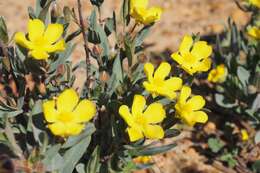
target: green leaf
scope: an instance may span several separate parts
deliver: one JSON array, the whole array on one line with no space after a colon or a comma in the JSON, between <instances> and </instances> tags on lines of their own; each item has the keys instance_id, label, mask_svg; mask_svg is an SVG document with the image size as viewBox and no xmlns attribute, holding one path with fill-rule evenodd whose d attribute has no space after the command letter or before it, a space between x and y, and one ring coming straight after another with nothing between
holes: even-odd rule
<instances>
[{"instance_id":1,"label":"green leaf","mask_svg":"<svg viewBox=\"0 0 260 173\"><path fill-rule=\"evenodd\" d=\"M165 131L165 137L163 138L170 138L178 136L181 132L179 130L175 129L168 129L166 130Z\"/></svg>"},{"instance_id":2,"label":"green leaf","mask_svg":"<svg viewBox=\"0 0 260 173\"><path fill-rule=\"evenodd\" d=\"M248 71L244 68L240 66L237 68L237 74L240 81L243 85L245 88L247 86L250 75L249 71Z\"/></svg>"},{"instance_id":3,"label":"green leaf","mask_svg":"<svg viewBox=\"0 0 260 173\"><path fill-rule=\"evenodd\" d=\"M228 166L232 168L236 166L237 162L233 157L234 156L230 153L227 153L223 155L220 157L221 162L222 161L223 161L227 162Z\"/></svg>"},{"instance_id":4,"label":"green leaf","mask_svg":"<svg viewBox=\"0 0 260 173\"><path fill-rule=\"evenodd\" d=\"M130 8L130 0L123 0L123 2L120 13L121 21L123 21L123 23L127 26L129 24L130 20L130 14L129 16Z\"/></svg>"},{"instance_id":5,"label":"green leaf","mask_svg":"<svg viewBox=\"0 0 260 173\"><path fill-rule=\"evenodd\" d=\"M256 145L258 145L260 142L260 131L257 131L257 132L254 139Z\"/></svg>"},{"instance_id":6,"label":"green leaf","mask_svg":"<svg viewBox=\"0 0 260 173\"><path fill-rule=\"evenodd\" d=\"M116 31L116 19L115 12L113 12L113 18L107 18L105 24L105 31L107 36L109 36L112 32Z\"/></svg>"},{"instance_id":7,"label":"green leaf","mask_svg":"<svg viewBox=\"0 0 260 173\"><path fill-rule=\"evenodd\" d=\"M137 47L141 46L144 40L148 35L150 32L150 28L151 30L152 25L146 25L148 26L144 26L140 32L139 31L135 38L134 43L135 41L135 47Z\"/></svg>"},{"instance_id":8,"label":"green leaf","mask_svg":"<svg viewBox=\"0 0 260 173\"><path fill-rule=\"evenodd\" d=\"M113 65L112 74L110 80L108 82L108 92L110 96L123 81L123 71L121 61L120 54L118 54L115 59Z\"/></svg>"},{"instance_id":9,"label":"green leaf","mask_svg":"<svg viewBox=\"0 0 260 173\"><path fill-rule=\"evenodd\" d=\"M130 67L136 63L137 62L136 57L134 53L135 53L135 47L134 43L131 39L130 35L126 35L124 42L125 44L125 52L128 59L128 62Z\"/></svg>"},{"instance_id":10,"label":"green leaf","mask_svg":"<svg viewBox=\"0 0 260 173\"><path fill-rule=\"evenodd\" d=\"M260 173L260 160L256 160L253 164L252 167L254 172L258 173L259 171Z\"/></svg>"},{"instance_id":11,"label":"green leaf","mask_svg":"<svg viewBox=\"0 0 260 173\"><path fill-rule=\"evenodd\" d=\"M223 147L224 145L221 141L216 138L209 138L208 141L208 145L212 152L216 153L220 151Z\"/></svg>"},{"instance_id":12,"label":"green leaf","mask_svg":"<svg viewBox=\"0 0 260 173\"><path fill-rule=\"evenodd\" d=\"M97 173L99 171L100 165L100 158L99 153L100 155L99 147L96 147L91 156L87 164L86 171L86 173Z\"/></svg>"},{"instance_id":13,"label":"green leaf","mask_svg":"<svg viewBox=\"0 0 260 173\"><path fill-rule=\"evenodd\" d=\"M136 156L150 156L152 155L164 153L170 150L176 146L175 142L174 144L171 144L158 147L148 148L142 149L144 150L137 151Z\"/></svg>"},{"instance_id":14,"label":"green leaf","mask_svg":"<svg viewBox=\"0 0 260 173\"><path fill-rule=\"evenodd\" d=\"M60 171L63 173L72 173L76 165L81 158L84 154L87 148L90 143L91 139L91 134L88 134L90 135L84 138L75 145L73 145L70 149L65 152L64 159L64 166Z\"/></svg>"},{"instance_id":15,"label":"green leaf","mask_svg":"<svg viewBox=\"0 0 260 173\"><path fill-rule=\"evenodd\" d=\"M236 104L238 103L229 103L224 96L225 95L219 94L215 94L215 99L217 104L225 108L232 108L238 105Z\"/></svg>"},{"instance_id":16,"label":"green leaf","mask_svg":"<svg viewBox=\"0 0 260 173\"><path fill-rule=\"evenodd\" d=\"M43 161L42 161L48 171L54 171L60 169L63 165L64 161L60 154L59 153L60 147L61 149L61 144L57 144L48 149L44 155L44 157Z\"/></svg>"},{"instance_id":17,"label":"green leaf","mask_svg":"<svg viewBox=\"0 0 260 173\"><path fill-rule=\"evenodd\" d=\"M51 3L55 0L48 0L48 2L40 12L38 18L44 22L46 22L47 17Z\"/></svg>"},{"instance_id":18,"label":"green leaf","mask_svg":"<svg viewBox=\"0 0 260 173\"><path fill-rule=\"evenodd\" d=\"M6 44L7 44L9 40L7 28L4 18L1 16L0 17L0 41L1 41Z\"/></svg>"}]
</instances>

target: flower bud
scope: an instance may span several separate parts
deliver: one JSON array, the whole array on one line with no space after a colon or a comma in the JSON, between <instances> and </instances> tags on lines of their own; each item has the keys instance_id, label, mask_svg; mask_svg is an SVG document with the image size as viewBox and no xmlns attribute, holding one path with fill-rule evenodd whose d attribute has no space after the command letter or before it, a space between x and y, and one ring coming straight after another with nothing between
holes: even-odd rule
<instances>
[{"instance_id":1,"label":"flower bud","mask_svg":"<svg viewBox=\"0 0 260 173\"><path fill-rule=\"evenodd\" d=\"M100 81L105 82L107 82L108 81L110 77L108 73L106 71L102 71L101 73L100 71Z\"/></svg>"}]
</instances>

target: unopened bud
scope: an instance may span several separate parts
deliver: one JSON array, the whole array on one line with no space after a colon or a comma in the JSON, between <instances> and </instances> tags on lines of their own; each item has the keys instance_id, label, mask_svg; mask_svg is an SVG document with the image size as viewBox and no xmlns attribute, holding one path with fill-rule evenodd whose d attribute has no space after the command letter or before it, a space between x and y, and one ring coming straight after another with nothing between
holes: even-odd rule
<instances>
[{"instance_id":1,"label":"unopened bud","mask_svg":"<svg viewBox=\"0 0 260 173\"><path fill-rule=\"evenodd\" d=\"M98 46L95 45L92 50L95 55L100 55L102 53L102 49Z\"/></svg>"},{"instance_id":2,"label":"unopened bud","mask_svg":"<svg viewBox=\"0 0 260 173\"><path fill-rule=\"evenodd\" d=\"M51 16L55 18L56 18L62 15L62 11L60 7L57 3L53 3L51 11Z\"/></svg>"},{"instance_id":3,"label":"unopened bud","mask_svg":"<svg viewBox=\"0 0 260 173\"><path fill-rule=\"evenodd\" d=\"M46 94L46 87L44 83L40 83L38 86L38 89L41 94L44 95Z\"/></svg>"},{"instance_id":4,"label":"unopened bud","mask_svg":"<svg viewBox=\"0 0 260 173\"><path fill-rule=\"evenodd\" d=\"M108 81L110 77L108 73L106 71L102 71L101 73L100 71L100 81L105 82L107 82Z\"/></svg>"},{"instance_id":5,"label":"unopened bud","mask_svg":"<svg viewBox=\"0 0 260 173\"><path fill-rule=\"evenodd\" d=\"M26 87L27 89L28 87L29 91L33 91L33 90L35 87L35 82L33 80L32 74L28 74L30 75L25 75Z\"/></svg>"},{"instance_id":6,"label":"unopened bud","mask_svg":"<svg viewBox=\"0 0 260 173\"><path fill-rule=\"evenodd\" d=\"M146 63L148 59L146 55L144 54L142 54L138 56L138 58L139 62L144 63Z\"/></svg>"}]
</instances>

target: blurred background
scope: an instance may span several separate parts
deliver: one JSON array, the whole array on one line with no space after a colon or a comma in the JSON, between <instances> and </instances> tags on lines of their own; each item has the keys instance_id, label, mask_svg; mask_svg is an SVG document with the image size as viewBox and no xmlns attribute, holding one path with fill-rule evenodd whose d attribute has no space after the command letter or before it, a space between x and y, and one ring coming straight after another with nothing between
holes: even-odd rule
<instances>
[{"instance_id":1,"label":"blurred background","mask_svg":"<svg viewBox=\"0 0 260 173\"><path fill-rule=\"evenodd\" d=\"M203 36L215 35L222 32L229 16L231 17L239 27L243 27L249 20L249 16L237 7L233 0L151 0L152 4L161 6L164 10L162 18L155 26L150 36L146 39L146 43L150 45L149 49L155 52L174 51L177 49L182 37L186 34L199 33ZM157 156L152 159L156 162L153 172L158 173L235 173L234 171L223 166L221 164L215 163L214 164L205 162L207 160L204 156L200 154L194 149L194 145L190 139L191 137L191 129L186 129L181 135L174 139L179 145L171 152L164 155ZM34 0L0 0L0 15L5 17L11 35L12 34L17 31L26 31L26 26L28 18L27 11L27 6L34 6ZM121 4L121 0L105 0L102 11L103 18L111 16L113 10L118 10ZM58 4L58 9L64 6L76 7L76 0L57 0ZM82 57L83 47L79 44L73 56L73 61L77 61ZM91 11L91 6L88 0L83 0L85 18ZM214 131L216 127L213 123L208 123L204 128L205 131ZM77 42L81 42L80 38ZM166 143L170 141L165 141Z\"/></svg>"}]
</instances>

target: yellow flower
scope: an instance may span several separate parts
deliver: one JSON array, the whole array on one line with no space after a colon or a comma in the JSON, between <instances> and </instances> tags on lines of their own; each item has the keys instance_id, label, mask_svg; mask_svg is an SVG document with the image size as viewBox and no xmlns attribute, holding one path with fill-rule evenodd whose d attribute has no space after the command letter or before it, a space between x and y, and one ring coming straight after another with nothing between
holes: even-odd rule
<instances>
[{"instance_id":1,"label":"yellow flower","mask_svg":"<svg viewBox=\"0 0 260 173\"><path fill-rule=\"evenodd\" d=\"M48 127L54 135L64 137L70 136L77 135L83 130L85 126L84 123L87 122L93 118L96 112L96 109L95 104L90 101L86 99L82 100L79 103L79 98L75 90L71 89L66 89L54 100L49 100L43 103L43 110L44 116L46 120L49 124L48 123Z\"/></svg>"},{"instance_id":2,"label":"yellow flower","mask_svg":"<svg viewBox=\"0 0 260 173\"><path fill-rule=\"evenodd\" d=\"M227 74L227 70L224 64L220 64L222 65L219 65L214 69L211 70L208 75L208 81L215 83L221 83L225 81Z\"/></svg>"},{"instance_id":3,"label":"yellow flower","mask_svg":"<svg viewBox=\"0 0 260 173\"><path fill-rule=\"evenodd\" d=\"M158 123L162 122L166 115L165 111L162 104L158 103L153 103L148 106L147 107L145 111L144 110L144 109L146 105L146 101L144 97L140 95L135 95L134 98L132 108L130 113L128 106L124 105L120 106L119 111L120 116L124 119L128 126L127 131L131 142L136 141L145 137L151 139L160 139L164 137L164 132L163 128L159 125L155 125Z\"/></svg>"},{"instance_id":4,"label":"yellow flower","mask_svg":"<svg viewBox=\"0 0 260 173\"><path fill-rule=\"evenodd\" d=\"M197 95L192 97L187 101L191 94L191 88L187 86L183 86L180 93L179 98L175 106L176 112L178 117L182 119L183 122L190 126L194 126L197 123L206 123L208 119L208 117L206 113L202 111L200 111L204 106L205 105L205 101L202 96Z\"/></svg>"},{"instance_id":5,"label":"yellow flower","mask_svg":"<svg viewBox=\"0 0 260 173\"><path fill-rule=\"evenodd\" d=\"M21 46L26 48L29 49L29 55L38 60L46 60L49 56L48 52L49 53L55 52L58 51L63 51L65 48L65 41L61 37L63 33L63 25L59 24L49 24L46 29L44 24L41 20L37 19L32 19L34 20L29 20L28 27L28 39L23 32L18 32L16 33L14 38L15 42Z\"/></svg>"},{"instance_id":6,"label":"yellow flower","mask_svg":"<svg viewBox=\"0 0 260 173\"><path fill-rule=\"evenodd\" d=\"M191 75L192 75L197 72L204 72L209 70L211 66L211 60L209 57L212 53L212 47L207 44L207 42L203 41L194 42L191 36L186 35L183 39L178 52L172 54L171 56L185 71Z\"/></svg>"},{"instance_id":7,"label":"yellow flower","mask_svg":"<svg viewBox=\"0 0 260 173\"><path fill-rule=\"evenodd\" d=\"M151 163L152 159L152 157L150 156L140 156L135 158L132 160L136 163L142 164L146 164Z\"/></svg>"},{"instance_id":8,"label":"yellow flower","mask_svg":"<svg viewBox=\"0 0 260 173\"><path fill-rule=\"evenodd\" d=\"M182 79L177 77L172 77L166 80L165 79L169 74L171 70L171 65L165 62L162 62L156 71L154 73L154 66L150 63L146 63L144 67L144 71L148 79L148 81L143 82L143 84L146 90L152 94L153 98L157 97L159 95L167 97L170 99L172 99L176 97L176 93L175 92L176 90L180 90L182 86Z\"/></svg>"},{"instance_id":9,"label":"yellow flower","mask_svg":"<svg viewBox=\"0 0 260 173\"><path fill-rule=\"evenodd\" d=\"M249 3L259 8L260 8L260 0L249 0Z\"/></svg>"},{"instance_id":10,"label":"yellow flower","mask_svg":"<svg viewBox=\"0 0 260 173\"><path fill-rule=\"evenodd\" d=\"M241 132L241 136L243 141L247 141L249 138L248 132L244 129L242 129Z\"/></svg>"},{"instance_id":11,"label":"yellow flower","mask_svg":"<svg viewBox=\"0 0 260 173\"><path fill-rule=\"evenodd\" d=\"M248 31L248 33L247 31L248 35L256 39L260 39L260 27L259 27L253 26L255 27L251 27Z\"/></svg>"},{"instance_id":12,"label":"yellow flower","mask_svg":"<svg viewBox=\"0 0 260 173\"><path fill-rule=\"evenodd\" d=\"M157 7L147 8L149 0L130 0L130 15L138 22L147 25L152 23L160 19L162 11L163 10L159 7Z\"/></svg>"}]
</instances>

